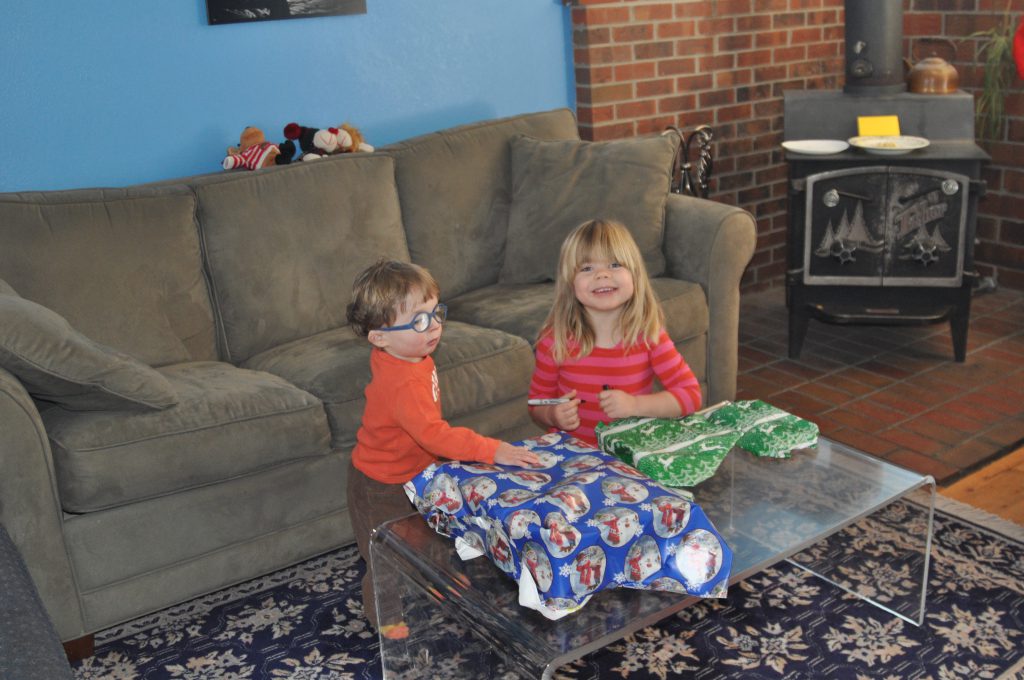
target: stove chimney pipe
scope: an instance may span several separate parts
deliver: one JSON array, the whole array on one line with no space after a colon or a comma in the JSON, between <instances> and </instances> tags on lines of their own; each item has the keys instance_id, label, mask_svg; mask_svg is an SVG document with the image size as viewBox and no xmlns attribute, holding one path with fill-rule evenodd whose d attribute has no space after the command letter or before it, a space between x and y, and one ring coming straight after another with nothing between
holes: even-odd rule
<instances>
[{"instance_id":1,"label":"stove chimney pipe","mask_svg":"<svg viewBox=\"0 0 1024 680\"><path fill-rule=\"evenodd\" d=\"M873 95L896 94L906 91L906 85L902 52L903 22L903 0L845 0L845 70L846 78L844 92L853 95Z\"/></svg>"}]
</instances>

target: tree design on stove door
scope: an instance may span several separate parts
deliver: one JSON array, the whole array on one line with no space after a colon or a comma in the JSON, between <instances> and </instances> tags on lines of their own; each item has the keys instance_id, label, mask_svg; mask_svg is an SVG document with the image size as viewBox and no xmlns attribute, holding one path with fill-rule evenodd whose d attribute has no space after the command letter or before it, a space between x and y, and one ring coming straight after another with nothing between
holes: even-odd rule
<instances>
[{"instance_id":1,"label":"tree design on stove door","mask_svg":"<svg viewBox=\"0 0 1024 680\"><path fill-rule=\"evenodd\" d=\"M852 220L848 218L848 214L844 209L838 228L833 228L832 221L828 222L825 232L815 251L815 255L819 257L833 257L843 264L856 261L855 252L859 250L875 253L881 252L885 244L883 239L875 238L868 227L864 218L862 201L856 201Z\"/></svg>"}]
</instances>

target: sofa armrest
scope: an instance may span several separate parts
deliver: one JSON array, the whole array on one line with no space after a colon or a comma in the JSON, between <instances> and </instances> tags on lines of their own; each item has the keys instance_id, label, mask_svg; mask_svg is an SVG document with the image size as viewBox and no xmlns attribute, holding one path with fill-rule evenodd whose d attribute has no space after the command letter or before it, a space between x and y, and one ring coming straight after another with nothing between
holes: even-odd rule
<instances>
[{"instance_id":1,"label":"sofa armrest","mask_svg":"<svg viewBox=\"0 0 1024 680\"><path fill-rule=\"evenodd\" d=\"M86 633L77 590L64 540L62 519L50 447L44 427L34 403L18 379L0 367L0 471L0 523L5 527L27 566L41 598L61 638L65 640L79 637Z\"/></svg>"},{"instance_id":2,"label":"sofa armrest","mask_svg":"<svg viewBox=\"0 0 1024 680\"><path fill-rule=\"evenodd\" d=\"M72 680L73 676L64 651L50 620L46 614L33 583L17 550L0 522L0 603L4 605L0 609L0 678L8 678L50 680Z\"/></svg>"},{"instance_id":3,"label":"sofa armrest","mask_svg":"<svg viewBox=\"0 0 1024 680\"><path fill-rule=\"evenodd\" d=\"M705 397L708 404L734 399L736 388L740 279L753 254L756 240L756 226L752 215L745 210L701 198L670 194L666 208L665 241L664 247L668 276L701 284L707 298L709 313L709 327L706 358L708 393Z\"/></svg>"}]
</instances>

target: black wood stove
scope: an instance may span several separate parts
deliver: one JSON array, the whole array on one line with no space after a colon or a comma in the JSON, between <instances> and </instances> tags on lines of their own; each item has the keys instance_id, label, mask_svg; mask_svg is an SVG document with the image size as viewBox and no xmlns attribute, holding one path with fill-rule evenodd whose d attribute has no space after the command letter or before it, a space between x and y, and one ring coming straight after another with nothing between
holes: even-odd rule
<instances>
[{"instance_id":1,"label":"black wood stove","mask_svg":"<svg viewBox=\"0 0 1024 680\"><path fill-rule=\"evenodd\" d=\"M784 98L784 140L847 139L857 135L857 116L897 115L901 134L926 138L929 146L901 154L888 149L869 151L855 147L824 156L786 151L790 182L787 284L790 357L798 358L810 317L833 323L868 324L917 324L950 321L955 360L964 361L971 296L977 278L973 258L977 200L984 190L980 169L989 158L974 142L973 98L968 94L925 95L906 93L897 46L902 38L900 0L847 0L847 84L843 91L788 91ZM891 62L895 53L896 64L872 64L872 55ZM868 35L878 29L888 33L882 37Z\"/></svg>"}]
</instances>

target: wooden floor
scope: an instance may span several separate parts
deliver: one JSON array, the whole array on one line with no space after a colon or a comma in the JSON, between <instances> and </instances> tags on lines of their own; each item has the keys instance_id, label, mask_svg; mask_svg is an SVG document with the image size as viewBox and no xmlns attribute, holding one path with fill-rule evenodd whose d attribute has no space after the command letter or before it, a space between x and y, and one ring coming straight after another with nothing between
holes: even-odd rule
<instances>
[{"instance_id":1,"label":"wooden floor","mask_svg":"<svg viewBox=\"0 0 1024 680\"><path fill-rule=\"evenodd\" d=\"M1024 525L1024 446L947 487L940 488L938 493L984 510L1020 525Z\"/></svg>"}]
</instances>

